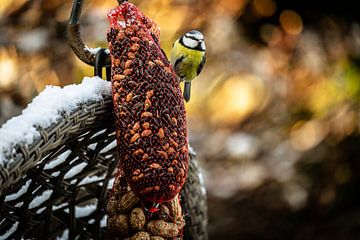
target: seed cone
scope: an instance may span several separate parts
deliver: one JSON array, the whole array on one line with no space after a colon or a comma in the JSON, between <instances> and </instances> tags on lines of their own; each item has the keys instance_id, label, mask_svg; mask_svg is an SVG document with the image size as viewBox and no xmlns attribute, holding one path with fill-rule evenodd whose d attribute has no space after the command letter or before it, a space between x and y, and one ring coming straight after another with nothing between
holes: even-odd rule
<instances>
[{"instance_id":1,"label":"seed cone","mask_svg":"<svg viewBox=\"0 0 360 240\"><path fill-rule=\"evenodd\" d=\"M185 109L181 90L176 76L168 60L160 47L158 38L160 33L158 26L137 9L133 4L123 3L109 13L108 18L111 26L107 34L112 62L111 74L112 78L112 90L115 116L118 151L120 159L120 167L131 187L140 200L160 203L173 199L180 191L186 179L188 167L188 147Z\"/></svg>"}]
</instances>

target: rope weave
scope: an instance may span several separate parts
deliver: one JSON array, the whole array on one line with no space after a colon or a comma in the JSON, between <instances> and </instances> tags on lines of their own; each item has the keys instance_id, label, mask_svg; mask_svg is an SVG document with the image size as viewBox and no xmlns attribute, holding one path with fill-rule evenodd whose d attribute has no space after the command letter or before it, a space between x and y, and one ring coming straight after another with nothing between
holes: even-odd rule
<instances>
[{"instance_id":1,"label":"rope weave","mask_svg":"<svg viewBox=\"0 0 360 240\"><path fill-rule=\"evenodd\" d=\"M114 156L116 146L112 110L112 99L106 96L103 100L80 105L74 112L68 113L64 112L62 117L57 123L46 129L38 129L41 136L30 145L18 143L14 149L10 149L5 153L8 159L14 159L8 165L0 169L0 237L5 235L10 239L30 238L55 239L59 236L68 236L70 240L79 236L83 239L102 239L107 237L106 221L107 223L106 206L114 178L117 163ZM194 155L190 155L190 165L188 179L183 189L181 199L186 209L185 239L206 239L206 225L207 217L206 213L205 196L201 191L200 179Z\"/></svg>"}]
</instances>

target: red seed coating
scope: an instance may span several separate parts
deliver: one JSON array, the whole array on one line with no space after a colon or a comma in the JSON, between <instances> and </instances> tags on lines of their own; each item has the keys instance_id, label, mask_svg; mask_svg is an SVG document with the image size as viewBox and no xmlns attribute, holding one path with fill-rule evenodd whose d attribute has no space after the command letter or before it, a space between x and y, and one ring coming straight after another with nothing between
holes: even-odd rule
<instances>
[{"instance_id":1,"label":"red seed coating","mask_svg":"<svg viewBox=\"0 0 360 240\"><path fill-rule=\"evenodd\" d=\"M126 61L124 67L126 68L124 69L130 68L130 67L132 63L132 59L131 61L130 59Z\"/></svg>"},{"instance_id":2,"label":"red seed coating","mask_svg":"<svg viewBox=\"0 0 360 240\"><path fill-rule=\"evenodd\" d=\"M143 112L141 115L142 118L152 117L154 115L150 112Z\"/></svg>"},{"instance_id":3,"label":"red seed coating","mask_svg":"<svg viewBox=\"0 0 360 240\"><path fill-rule=\"evenodd\" d=\"M145 153L142 157L142 159L143 161L147 161L149 159L149 155Z\"/></svg>"},{"instance_id":4,"label":"red seed coating","mask_svg":"<svg viewBox=\"0 0 360 240\"><path fill-rule=\"evenodd\" d=\"M145 152L141 149L136 149L138 150L134 151L133 155L141 155Z\"/></svg>"},{"instance_id":5,"label":"red seed coating","mask_svg":"<svg viewBox=\"0 0 360 240\"><path fill-rule=\"evenodd\" d=\"M136 122L133 127L133 130L136 131L140 129L140 125L139 122Z\"/></svg>"},{"instance_id":6,"label":"red seed coating","mask_svg":"<svg viewBox=\"0 0 360 240\"><path fill-rule=\"evenodd\" d=\"M149 129L150 125L148 122L146 122L142 124L142 127L145 129Z\"/></svg>"},{"instance_id":7,"label":"red seed coating","mask_svg":"<svg viewBox=\"0 0 360 240\"><path fill-rule=\"evenodd\" d=\"M136 133L137 134L134 134L132 138L130 140L131 143L133 143L137 141L140 137L140 134Z\"/></svg>"},{"instance_id":8,"label":"red seed coating","mask_svg":"<svg viewBox=\"0 0 360 240\"><path fill-rule=\"evenodd\" d=\"M158 133L159 138L164 138L165 134L164 136L164 129L163 128L159 128Z\"/></svg>"},{"instance_id":9,"label":"red seed coating","mask_svg":"<svg viewBox=\"0 0 360 240\"><path fill-rule=\"evenodd\" d=\"M124 173L133 190L141 200L157 202L169 201L177 195L181 189L187 175L188 149L185 109L181 90L176 76L168 60L161 49L159 43L159 29L155 23L143 15L133 4L125 2L111 11L108 16L111 27L108 32L109 48L113 63L111 71L112 75L112 85L116 130L119 156L121 160L119 166Z\"/></svg>"},{"instance_id":10,"label":"red seed coating","mask_svg":"<svg viewBox=\"0 0 360 240\"><path fill-rule=\"evenodd\" d=\"M141 137L147 137L152 134L152 131L150 130L145 130L141 133Z\"/></svg>"}]
</instances>

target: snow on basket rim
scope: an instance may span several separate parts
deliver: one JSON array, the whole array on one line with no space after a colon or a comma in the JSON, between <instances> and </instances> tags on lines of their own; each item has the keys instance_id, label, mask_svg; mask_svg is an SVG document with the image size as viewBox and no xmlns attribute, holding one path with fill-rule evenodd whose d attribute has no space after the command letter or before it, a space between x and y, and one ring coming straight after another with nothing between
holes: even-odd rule
<instances>
[{"instance_id":1,"label":"snow on basket rim","mask_svg":"<svg viewBox=\"0 0 360 240\"><path fill-rule=\"evenodd\" d=\"M57 122L64 112L72 112L81 104L90 101L94 101L102 99L106 96L111 96L111 83L104 80L98 77L85 77L82 82L83 83L69 85L62 87L49 85L36 97L28 105L23 111L21 115L12 118L2 125L0 129L0 166L4 166L10 163L12 160L6 158L5 153L12 150L16 143L32 144L35 139L41 136L36 127L46 128Z\"/></svg>"}]
</instances>

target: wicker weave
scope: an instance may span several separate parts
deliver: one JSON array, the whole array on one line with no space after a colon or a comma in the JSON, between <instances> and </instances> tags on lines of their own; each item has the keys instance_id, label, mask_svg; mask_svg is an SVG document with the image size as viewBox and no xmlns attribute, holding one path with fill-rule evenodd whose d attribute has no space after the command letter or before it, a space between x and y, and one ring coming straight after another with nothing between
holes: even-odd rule
<instances>
[{"instance_id":1,"label":"wicker weave","mask_svg":"<svg viewBox=\"0 0 360 240\"><path fill-rule=\"evenodd\" d=\"M33 238L40 239L55 239L68 231L69 240L78 236L82 239L106 239L106 216L105 211L107 199L113 181L113 177L117 163L114 156L115 144L115 138L112 111L112 102L109 96L102 100L81 105L72 113L63 113L63 118L47 129L38 129L41 137L28 146L24 144L19 144L7 154L7 158L14 160L5 167L0 169L0 236L13 231L11 235L7 234L9 239ZM205 197L199 177L195 156L191 154L189 176L182 193L183 206L187 215L186 220L185 239L207 239L206 228L207 218Z\"/></svg>"}]
</instances>

